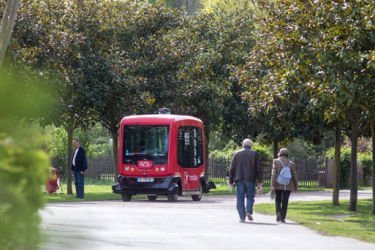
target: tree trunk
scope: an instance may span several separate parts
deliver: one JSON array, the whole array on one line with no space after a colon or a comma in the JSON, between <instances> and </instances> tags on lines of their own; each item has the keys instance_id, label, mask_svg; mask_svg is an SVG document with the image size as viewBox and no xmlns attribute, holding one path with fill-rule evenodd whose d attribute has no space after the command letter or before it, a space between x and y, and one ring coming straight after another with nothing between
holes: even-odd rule
<instances>
[{"instance_id":1,"label":"tree trunk","mask_svg":"<svg viewBox=\"0 0 375 250\"><path fill-rule=\"evenodd\" d=\"M0 25L0 68L1 68L5 57L6 51L10 41L17 15L17 11L19 6L19 0L8 0L6 4L6 5Z\"/></svg>"},{"instance_id":2,"label":"tree trunk","mask_svg":"<svg viewBox=\"0 0 375 250\"><path fill-rule=\"evenodd\" d=\"M340 181L340 165L341 161L340 157L341 153L341 134L342 126L341 122L337 122L336 128L335 145L335 152L334 167L334 171L333 176L334 174L333 185L333 205L336 206L340 206L339 201Z\"/></svg>"},{"instance_id":3,"label":"tree trunk","mask_svg":"<svg viewBox=\"0 0 375 250\"><path fill-rule=\"evenodd\" d=\"M274 158L277 158L278 152L279 148L278 150L278 139L276 138L274 138L273 143L273 154Z\"/></svg>"},{"instance_id":4,"label":"tree trunk","mask_svg":"<svg viewBox=\"0 0 375 250\"><path fill-rule=\"evenodd\" d=\"M357 147L358 143L359 125L359 111L354 111L354 109L351 115L351 126L352 124L351 133L351 152L350 173L350 199L349 210L352 211L356 211L357 204L358 186L357 162Z\"/></svg>"},{"instance_id":5,"label":"tree trunk","mask_svg":"<svg viewBox=\"0 0 375 250\"><path fill-rule=\"evenodd\" d=\"M373 197L372 202L373 200L373 205L372 214L375 215L375 121L372 121L371 124L372 143L372 185Z\"/></svg>"},{"instance_id":6,"label":"tree trunk","mask_svg":"<svg viewBox=\"0 0 375 250\"><path fill-rule=\"evenodd\" d=\"M118 130L117 128L113 128L111 129L112 141L113 158L114 162L114 176L115 180L116 180L118 172Z\"/></svg>"},{"instance_id":7,"label":"tree trunk","mask_svg":"<svg viewBox=\"0 0 375 250\"><path fill-rule=\"evenodd\" d=\"M66 129L68 138L67 143L67 151L68 159L66 169L67 190L67 194L73 194L72 189L72 170L71 170L73 155L73 145L72 145L74 130L73 126L70 124L69 123Z\"/></svg>"}]
</instances>

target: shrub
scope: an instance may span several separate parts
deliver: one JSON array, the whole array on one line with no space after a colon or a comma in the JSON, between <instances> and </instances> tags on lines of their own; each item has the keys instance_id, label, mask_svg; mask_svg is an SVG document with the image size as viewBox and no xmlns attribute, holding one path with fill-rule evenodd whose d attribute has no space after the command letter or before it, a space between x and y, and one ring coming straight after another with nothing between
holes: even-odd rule
<instances>
[{"instance_id":1,"label":"shrub","mask_svg":"<svg viewBox=\"0 0 375 250\"><path fill-rule=\"evenodd\" d=\"M314 145L305 141L301 139L297 138L292 141L287 147L289 152L289 154L292 158L303 159L319 159L323 157L324 157L324 149L319 145Z\"/></svg>"},{"instance_id":2,"label":"shrub","mask_svg":"<svg viewBox=\"0 0 375 250\"><path fill-rule=\"evenodd\" d=\"M0 135L0 233L1 237L0 242L2 249L35 249L40 239L38 227L39 221L38 210L42 207L43 203L42 195L39 188L45 183L49 162L47 155L37 147L41 137L33 130L27 129L24 127L19 127L25 138L17 138L4 135Z\"/></svg>"},{"instance_id":3,"label":"shrub","mask_svg":"<svg viewBox=\"0 0 375 250\"><path fill-rule=\"evenodd\" d=\"M363 183L364 185L368 185L369 183L368 181L371 175L372 167L372 156L371 152L364 152L359 154L358 158L363 169Z\"/></svg>"},{"instance_id":4,"label":"shrub","mask_svg":"<svg viewBox=\"0 0 375 250\"><path fill-rule=\"evenodd\" d=\"M0 249L36 249L40 240L39 229L39 218L38 211L43 205L43 197L41 191L41 186L46 182L46 176L49 166L49 161L47 156L41 149L46 143L40 132L34 128L28 118L37 117L42 93L42 91L36 88L37 84L28 80L17 78L17 80L11 79L9 70L0 71L0 106L5 108L0 110Z\"/></svg>"},{"instance_id":5,"label":"shrub","mask_svg":"<svg viewBox=\"0 0 375 250\"><path fill-rule=\"evenodd\" d=\"M345 147L341 147L340 164L341 168L340 175L340 188L348 188L350 184L349 180L350 172L351 147L350 149L350 147L344 146ZM335 152L334 148L329 148L326 153L326 157L331 158L329 159L334 159Z\"/></svg>"},{"instance_id":6,"label":"shrub","mask_svg":"<svg viewBox=\"0 0 375 250\"><path fill-rule=\"evenodd\" d=\"M223 149L224 150L215 150L211 152L210 151L209 158L212 159L226 161L230 161L233 157L234 153L241 148L240 146L236 144L233 140L230 140Z\"/></svg>"},{"instance_id":7,"label":"shrub","mask_svg":"<svg viewBox=\"0 0 375 250\"><path fill-rule=\"evenodd\" d=\"M273 154L271 152L271 148L268 146L257 143L254 143L253 148L256 151L260 154L262 160L268 160L273 158Z\"/></svg>"},{"instance_id":8,"label":"shrub","mask_svg":"<svg viewBox=\"0 0 375 250\"><path fill-rule=\"evenodd\" d=\"M236 151L240 150L243 147L238 145L231 140L230 140L223 150L216 150L212 151L209 155L210 159L213 159L227 161L231 161ZM258 143L254 143L252 149L256 151L260 154L262 160L268 159L272 159L272 154L270 149L268 146L262 145Z\"/></svg>"}]
</instances>

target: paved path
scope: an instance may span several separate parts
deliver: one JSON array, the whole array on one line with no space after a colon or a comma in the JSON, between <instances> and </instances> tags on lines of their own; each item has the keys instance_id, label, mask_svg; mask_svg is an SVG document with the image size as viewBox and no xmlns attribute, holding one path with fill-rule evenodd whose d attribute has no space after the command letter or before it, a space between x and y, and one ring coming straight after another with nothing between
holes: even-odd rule
<instances>
[{"instance_id":1,"label":"paved path","mask_svg":"<svg viewBox=\"0 0 375 250\"><path fill-rule=\"evenodd\" d=\"M203 198L201 202L192 202L191 199L184 198L174 203L168 202L164 199L153 202L142 200L136 200L129 202L114 201L98 202L65 203L49 204L41 213L43 219L42 226L47 236L47 241L42 245L42 249L154 249L158 250L179 249L195 250L202 249L224 250L235 249L276 249L281 250L285 249L312 250L323 249L352 250L375 250L375 245L347 238L325 236L290 221L285 224L276 224L274 216L255 214L255 222L242 224L238 222L238 216L235 209L235 198L231 196L209 196ZM330 199L330 192L313 192L307 193L293 194L292 200L312 200ZM266 194L257 198L257 202L271 202ZM360 192L358 197L363 198L371 197L371 192ZM347 195L345 191L340 195L343 199Z\"/></svg>"}]
</instances>

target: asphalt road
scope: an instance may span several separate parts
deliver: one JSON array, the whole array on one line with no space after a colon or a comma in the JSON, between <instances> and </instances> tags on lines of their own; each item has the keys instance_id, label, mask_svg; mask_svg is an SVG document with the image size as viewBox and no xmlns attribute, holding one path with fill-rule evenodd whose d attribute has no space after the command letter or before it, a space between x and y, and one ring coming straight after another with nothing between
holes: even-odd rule
<instances>
[{"instance_id":1,"label":"asphalt road","mask_svg":"<svg viewBox=\"0 0 375 250\"><path fill-rule=\"evenodd\" d=\"M187 198L182 198L176 202L169 202L163 199L152 202L146 200L133 200L129 202L116 201L64 203L48 204L46 208L41 211L42 219L42 226L46 239L41 249L153 249L157 250L180 249L196 250L201 249L257 249L274 249L281 250L285 249L312 250L320 249L355 250L375 250L375 245L348 238L324 236L314 231L287 220L287 224L276 224L274 216L254 214L254 222L240 223L235 208L235 197L231 196L212 197L205 197L199 202L194 202ZM332 195L328 192L292 194L291 200L318 200L329 199ZM266 194L257 198L255 202L271 202ZM371 197L371 192L359 192L359 198ZM344 191L340 196L344 199L349 193Z\"/></svg>"}]
</instances>

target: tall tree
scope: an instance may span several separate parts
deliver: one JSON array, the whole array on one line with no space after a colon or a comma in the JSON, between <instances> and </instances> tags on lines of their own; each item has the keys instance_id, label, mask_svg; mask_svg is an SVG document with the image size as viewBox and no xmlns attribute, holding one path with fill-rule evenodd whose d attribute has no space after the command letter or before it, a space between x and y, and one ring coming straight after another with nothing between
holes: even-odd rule
<instances>
[{"instance_id":1,"label":"tall tree","mask_svg":"<svg viewBox=\"0 0 375 250\"><path fill-rule=\"evenodd\" d=\"M174 83L173 78L175 74L171 73L176 67L164 57L163 48L157 47L162 34L180 25L182 14L177 11L140 2L125 1L123 2L105 2L101 3L102 8L93 16L92 20L101 32L93 30L87 30L87 37L96 37L90 44L91 56L87 57L90 65L95 64L95 68L88 69L89 74L86 73L94 92L88 99L94 110L95 118L103 124L112 133L115 169L117 173L117 144L119 123L122 117L130 114L155 112L157 104L168 103L173 95ZM95 51L98 46L101 50Z\"/></svg>"},{"instance_id":2,"label":"tall tree","mask_svg":"<svg viewBox=\"0 0 375 250\"><path fill-rule=\"evenodd\" d=\"M372 143L372 183L373 199L372 214L375 215L375 122L372 122L371 125Z\"/></svg>"},{"instance_id":3,"label":"tall tree","mask_svg":"<svg viewBox=\"0 0 375 250\"><path fill-rule=\"evenodd\" d=\"M267 62L266 67L259 65L262 71L258 74L251 74L251 80L258 81L256 77L261 76L261 91L266 104L272 104L286 94L293 98L293 94L300 96L307 96L309 106L324 112L327 120L339 120L343 118L349 122L351 126L352 154L351 165L351 193L350 210L356 210L357 192L356 142L359 134L358 121L363 112L369 109L368 100L374 100L374 91L370 91L374 85L374 69L371 55L375 40L372 20L371 1L258 1L260 20L259 24L262 41L258 53L268 55L262 57L263 62ZM255 70L256 60L252 60L249 64L255 66L250 69Z\"/></svg>"},{"instance_id":4,"label":"tall tree","mask_svg":"<svg viewBox=\"0 0 375 250\"><path fill-rule=\"evenodd\" d=\"M3 14L1 19L0 26L0 68L1 68L4 60L6 51L10 41L13 30L13 29L17 15L17 11L19 7L19 0L8 0L5 6ZM1 7L0 10L1 12Z\"/></svg>"},{"instance_id":5,"label":"tall tree","mask_svg":"<svg viewBox=\"0 0 375 250\"><path fill-rule=\"evenodd\" d=\"M169 53L179 58L178 80L175 91L176 96L173 108L179 113L193 115L202 119L205 124L207 143L209 139L209 133L225 122L221 129L228 135L233 135L233 131L248 133L245 128L250 124L246 119L246 107L240 99L241 87L233 76L235 67L245 62L246 55L251 50L254 43L252 25L252 18L250 9L238 9L231 11L224 11L213 13L201 13L189 18L185 26L177 30L165 37L171 45ZM231 120L238 124L231 127ZM230 110L230 105L235 110Z\"/></svg>"},{"instance_id":6,"label":"tall tree","mask_svg":"<svg viewBox=\"0 0 375 250\"><path fill-rule=\"evenodd\" d=\"M259 5L255 15L256 23L256 43L254 48L249 55L245 66L239 68L238 73L241 84L246 88L242 96L249 104L249 111L258 121L261 125L261 130L265 135L265 139L269 142L273 144L274 157L277 157L279 143L286 139L298 136L302 136L309 139L314 139L317 135L321 135L324 128L321 126L323 118L319 110L307 108L311 99L311 95L305 90L303 82L309 72L295 66L296 62L302 59L308 61L312 60L311 54L301 46L300 37L294 36L289 36L291 27L291 21L274 1L262 1Z\"/></svg>"},{"instance_id":7,"label":"tall tree","mask_svg":"<svg viewBox=\"0 0 375 250\"><path fill-rule=\"evenodd\" d=\"M81 95L88 89L82 83L84 78L83 69L86 65L82 59L82 54L86 53L82 50L82 45L85 41L85 37L76 28L78 22L80 17L79 12L80 8L76 5L68 5L64 2L58 2L50 0L40 1L35 1L29 0L22 3L15 29L14 40L12 46L14 61L23 62L38 70L40 74L49 79L50 84L54 86L55 91L58 97L54 101L58 108L48 113L44 114L45 122L52 122L65 128L68 134L67 149L67 164L65 168L67 180L67 193L72 194L72 176L71 172L72 152L72 141L75 129L89 125L90 120L89 109Z\"/></svg>"},{"instance_id":8,"label":"tall tree","mask_svg":"<svg viewBox=\"0 0 375 250\"><path fill-rule=\"evenodd\" d=\"M122 117L128 114L149 112L154 109L155 98L160 104L165 94L173 96L173 86L164 89L170 78L177 74L169 73L168 68L176 68L172 63L161 64L163 57L161 51L155 49L161 33L181 24L181 15L173 10L168 10L159 6L152 6L142 2L124 1L106 1L98 2L94 0L79 2L58 2L50 0L38 1L29 0L24 2L16 31L16 37L13 48L13 57L18 61L23 61L40 70L40 74L55 76L56 90L60 97L56 100L60 109L55 111L59 118L53 122L63 125L68 133L68 163L66 169L69 184L71 176L70 169L72 155L71 142L75 129L88 126L92 119L99 121L111 132L113 140L114 161L117 162L117 135L118 125ZM68 184L69 194L72 186ZM115 163L115 173L118 165Z\"/></svg>"},{"instance_id":9,"label":"tall tree","mask_svg":"<svg viewBox=\"0 0 375 250\"><path fill-rule=\"evenodd\" d=\"M357 161L357 141L360 134L359 127L359 121L365 112L370 109L369 103L375 98L374 87L375 81L373 77L375 70L374 63L371 59L371 55L375 44L375 32L373 28L373 9L371 1L321 1L312 14L317 17L312 26L319 29L318 39L312 39L311 43L315 49L317 57L316 73L319 77L316 85L312 85L315 94L322 98L326 98L331 100L330 108L327 109L327 115L332 115L332 112L345 117L349 123L351 128L350 138L352 143L351 154L350 180L351 180L350 202L349 210L356 211L358 186ZM321 20L325 20L323 24Z\"/></svg>"}]
</instances>

